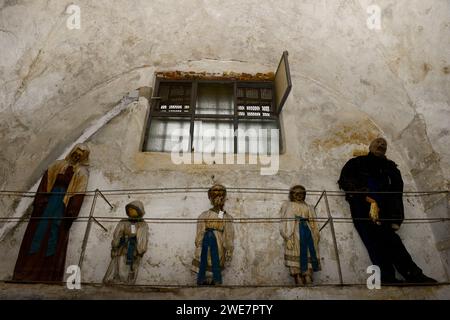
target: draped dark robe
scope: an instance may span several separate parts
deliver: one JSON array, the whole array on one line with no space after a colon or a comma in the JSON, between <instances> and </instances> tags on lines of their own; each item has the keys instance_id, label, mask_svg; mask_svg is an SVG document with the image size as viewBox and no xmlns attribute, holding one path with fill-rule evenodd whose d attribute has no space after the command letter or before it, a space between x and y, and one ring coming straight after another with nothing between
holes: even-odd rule
<instances>
[{"instance_id":1,"label":"draped dark robe","mask_svg":"<svg viewBox=\"0 0 450 320\"><path fill-rule=\"evenodd\" d=\"M404 219L404 210L402 197L403 185L401 174L395 163L383 157L378 157L370 153L366 156L361 156L351 159L344 165L338 182L341 189L346 190L346 199L349 203L354 225L369 254L372 264L379 266L381 271L381 281L387 283L397 283L398 281L395 276L395 269L409 282L433 282L434 280L424 276L421 269L416 265L400 238L391 225L396 224L400 226ZM369 219L370 203L366 201L366 196L373 198L379 206L379 218L384 219L379 226ZM393 192L391 193L375 193L373 192Z\"/></svg>"},{"instance_id":2,"label":"draped dark robe","mask_svg":"<svg viewBox=\"0 0 450 320\"><path fill-rule=\"evenodd\" d=\"M360 201L365 202L365 197L368 196L375 199L380 209L379 216L380 219L389 219L383 223L390 224L394 223L401 225L404 219L404 209L402 196L403 188L403 181L399 170L394 162L385 158L377 157L371 153L367 154L369 155L356 157L351 159L344 165L338 182L341 189L346 190L346 200L349 202ZM367 209L367 213L362 216L353 216L356 218L368 218L369 214ZM383 193L377 194L372 192L394 192L392 193ZM357 191L357 193L352 193L352 191Z\"/></svg>"},{"instance_id":3,"label":"draped dark robe","mask_svg":"<svg viewBox=\"0 0 450 320\"><path fill-rule=\"evenodd\" d=\"M48 257L48 251L49 241L51 237L51 227L54 220L50 220L43 234L40 235L40 243L39 250L34 253L30 253L33 241L36 241L36 234L39 224L49 202L51 195L47 193L48 173L48 169L42 178L33 203L33 209L30 220L23 238L19 253L14 270L13 280L17 281L32 282L59 282L63 281L66 256L70 227L78 215L84 198L84 194L79 194L70 196L67 206L64 206L62 218L60 221L57 231L56 247L53 254ZM69 184L74 174L73 168L69 166L63 174L58 174L55 182L52 188L57 187L61 187L67 190Z\"/></svg>"}]
</instances>

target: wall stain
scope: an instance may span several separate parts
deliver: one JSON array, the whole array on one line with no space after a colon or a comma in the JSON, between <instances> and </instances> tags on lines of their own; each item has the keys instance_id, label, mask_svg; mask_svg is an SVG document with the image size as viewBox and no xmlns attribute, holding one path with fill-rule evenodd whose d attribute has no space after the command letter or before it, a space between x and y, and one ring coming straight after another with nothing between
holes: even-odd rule
<instances>
[{"instance_id":1,"label":"wall stain","mask_svg":"<svg viewBox=\"0 0 450 320\"><path fill-rule=\"evenodd\" d=\"M327 133L325 138L316 138L312 143L312 147L329 150L333 149L342 145L351 144L368 144L380 135L379 131L376 127L370 120L367 119L362 121L357 122L351 125L343 125L336 127L329 131Z\"/></svg>"},{"instance_id":2,"label":"wall stain","mask_svg":"<svg viewBox=\"0 0 450 320\"><path fill-rule=\"evenodd\" d=\"M432 71L432 66L430 64L426 63L423 64L424 77L425 79L425 77L428 73L431 69Z\"/></svg>"}]
</instances>

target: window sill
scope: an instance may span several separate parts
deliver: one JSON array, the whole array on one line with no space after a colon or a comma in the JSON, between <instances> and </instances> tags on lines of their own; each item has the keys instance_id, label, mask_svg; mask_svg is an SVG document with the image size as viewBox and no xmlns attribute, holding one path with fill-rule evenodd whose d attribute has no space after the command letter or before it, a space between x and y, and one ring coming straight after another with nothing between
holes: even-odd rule
<instances>
[{"instance_id":1,"label":"window sill","mask_svg":"<svg viewBox=\"0 0 450 320\"><path fill-rule=\"evenodd\" d=\"M239 170L248 171L260 171L265 168L269 169L272 165L273 168L278 167L284 157L283 155L279 155L278 159L268 157L262 158L256 155L248 155L240 154L236 155L232 154L225 155L223 158L223 163L215 162L207 156L206 157L199 153L187 154L184 155L183 159L175 157L172 160L172 154L164 152L147 152L138 152L135 156L135 160L136 168L140 171L158 170L183 171L190 171L194 170L209 171Z\"/></svg>"}]
</instances>

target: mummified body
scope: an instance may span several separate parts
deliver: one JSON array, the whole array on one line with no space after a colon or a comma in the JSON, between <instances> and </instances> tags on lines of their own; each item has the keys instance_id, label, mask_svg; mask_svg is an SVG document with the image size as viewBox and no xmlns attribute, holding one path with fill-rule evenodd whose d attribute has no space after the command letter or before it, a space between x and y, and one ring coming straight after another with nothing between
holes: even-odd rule
<instances>
[{"instance_id":1,"label":"mummified body","mask_svg":"<svg viewBox=\"0 0 450 320\"><path fill-rule=\"evenodd\" d=\"M111 254L111 261L104 277L103 282L107 284L134 284L136 281L141 260L144 254L147 250L148 236L148 225L142 218L145 213L143 204L139 201L134 201L126 205L126 212L129 218L121 220L116 227L113 236Z\"/></svg>"},{"instance_id":2,"label":"mummified body","mask_svg":"<svg viewBox=\"0 0 450 320\"><path fill-rule=\"evenodd\" d=\"M283 203L280 213L282 219L280 227L280 233L284 240L284 254L285 264L289 269L290 275L294 278L296 285L313 283L313 272L320 270L320 264L318 243L320 238L319 231L315 219L316 217L314 209L304 201L306 194L305 188L301 186L293 186L290 191L290 200Z\"/></svg>"},{"instance_id":3,"label":"mummified body","mask_svg":"<svg viewBox=\"0 0 450 320\"><path fill-rule=\"evenodd\" d=\"M226 188L220 185L215 185L208 190L208 196L213 206L214 207L204 212L198 217L196 238L195 239L195 255L192 264L192 271L197 273L197 285L214 284L222 284L222 278L221 272L225 266L225 261L231 261L233 250L234 232L232 216L224 211L224 206L226 195ZM207 272L213 274L213 280L209 282L206 278Z\"/></svg>"},{"instance_id":4,"label":"mummified body","mask_svg":"<svg viewBox=\"0 0 450 320\"><path fill-rule=\"evenodd\" d=\"M89 150L85 144L77 144L65 159L57 161L49 167L43 176L34 199L31 217L24 235L14 270L13 280L18 281L58 282L63 281L67 248L69 237L69 232L73 221L77 218L84 199L84 193L87 186L89 173L87 168L89 155Z\"/></svg>"},{"instance_id":5,"label":"mummified body","mask_svg":"<svg viewBox=\"0 0 450 320\"><path fill-rule=\"evenodd\" d=\"M386 158L387 143L384 138L377 138L370 143L368 155L352 158L343 166L338 183L341 189L346 190L346 199L349 204L354 226L367 249L370 258L373 264L381 268L381 283L398 283L403 281L396 278L395 269L399 272L407 282L416 283L433 283L437 281L423 274L422 270L416 264L397 233L404 219L404 209L402 196L403 184L401 173L396 163Z\"/></svg>"}]
</instances>

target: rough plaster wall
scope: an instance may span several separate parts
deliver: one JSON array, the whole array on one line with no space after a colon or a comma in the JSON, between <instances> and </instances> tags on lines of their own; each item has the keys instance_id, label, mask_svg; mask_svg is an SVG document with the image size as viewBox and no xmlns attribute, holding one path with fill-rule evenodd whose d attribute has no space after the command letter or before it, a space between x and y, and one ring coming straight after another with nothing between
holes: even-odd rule
<instances>
[{"instance_id":1,"label":"rough plaster wall","mask_svg":"<svg viewBox=\"0 0 450 320\"><path fill-rule=\"evenodd\" d=\"M262 178L256 169L233 167L196 170L187 166L181 175L169 163L164 155L153 155L158 164L137 153L133 163L125 158L125 146L113 139L114 132L99 139L92 157L98 161L94 166L90 186L103 188L154 185L161 179L169 186L209 185L213 174L232 186L239 180L251 186L272 185L282 187L301 181L311 189L337 189L335 182L340 168L355 148L360 148L378 134L384 134L390 143L389 156L400 164L408 189L441 189L447 187L450 167L448 123L449 117L449 1L377 1L382 9L382 31L371 31L366 26L366 8L371 1L356 1L266 1L229 1L225 7L221 1L154 1L78 2L82 10L82 30L68 30L65 26L66 1L0 1L0 71L2 84L0 88L0 145L4 151L0 157L0 188L5 189L27 189L37 181L44 170L91 122L112 108L124 94L138 87L151 85L153 71L180 69L199 71L203 69L254 72L274 71L282 50L288 49L294 86L284 111L283 120L286 151L279 176ZM434 197L422 203L412 199L407 209L410 216L423 216L423 208L430 216L443 216L448 206L448 199ZM435 239L427 238L430 248L428 256L417 254L418 263L437 277L443 279L441 267L424 267L434 253L433 241L448 240L448 226L435 229ZM347 247L341 249L349 266L344 273L354 267L362 271L368 260L364 253L352 258ZM401 233L414 252L425 233L407 230L410 226L405 226ZM362 253L361 246L350 226L339 226L342 237L348 237L347 245ZM206 204L204 200L189 200L186 215L195 217ZM249 214L254 200L248 199L244 206L231 197L230 204L241 214ZM342 215L349 214L346 204L337 198L332 205ZM274 198L258 212L273 212L281 199ZM2 199L3 217L11 214L11 199ZM134 170L157 170L158 166L166 170L147 177L144 171L136 176ZM285 282L289 280L280 267L274 267ZM280 239L272 229L264 238ZM115 149L114 157L100 157ZM107 256L107 235L102 241ZM324 267L333 270L334 266L324 261ZM162 204L153 208L165 212ZM94 277L103 272L100 265ZM184 262L188 261L189 253L184 253ZM16 239L23 232L18 227ZM330 251L323 256L332 257Z\"/></svg>"},{"instance_id":2,"label":"rough plaster wall","mask_svg":"<svg viewBox=\"0 0 450 320\"><path fill-rule=\"evenodd\" d=\"M371 31L366 26L366 8L370 1L330 1L228 2L226 7L219 1L197 1L188 2L170 1L116 1L113 6L109 1L77 1L81 8L81 30L70 30L65 27L66 19L65 9L71 1L0 1L0 41L2 49L0 66L2 85L0 91L2 146L2 188L25 189L38 179L41 172L61 151L66 143L78 135L91 118L98 117L112 106L127 92L151 82L152 68L171 69L182 62L206 59L257 62L265 65L272 72L282 50L289 49L292 73L297 79L294 86L296 93L313 113L315 106L333 110L329 100L335 98L339 104L348 103L368 114L393 140L413 121L417 113L421 114L434 151L438 153L447 181L449 176L449 137L448 133L449 71L448 53L449 41L449 1L379 1L382 11L382 31ZM428 138L423 137L425 145L429 143Z\"/></svg>"}]
</instances>

